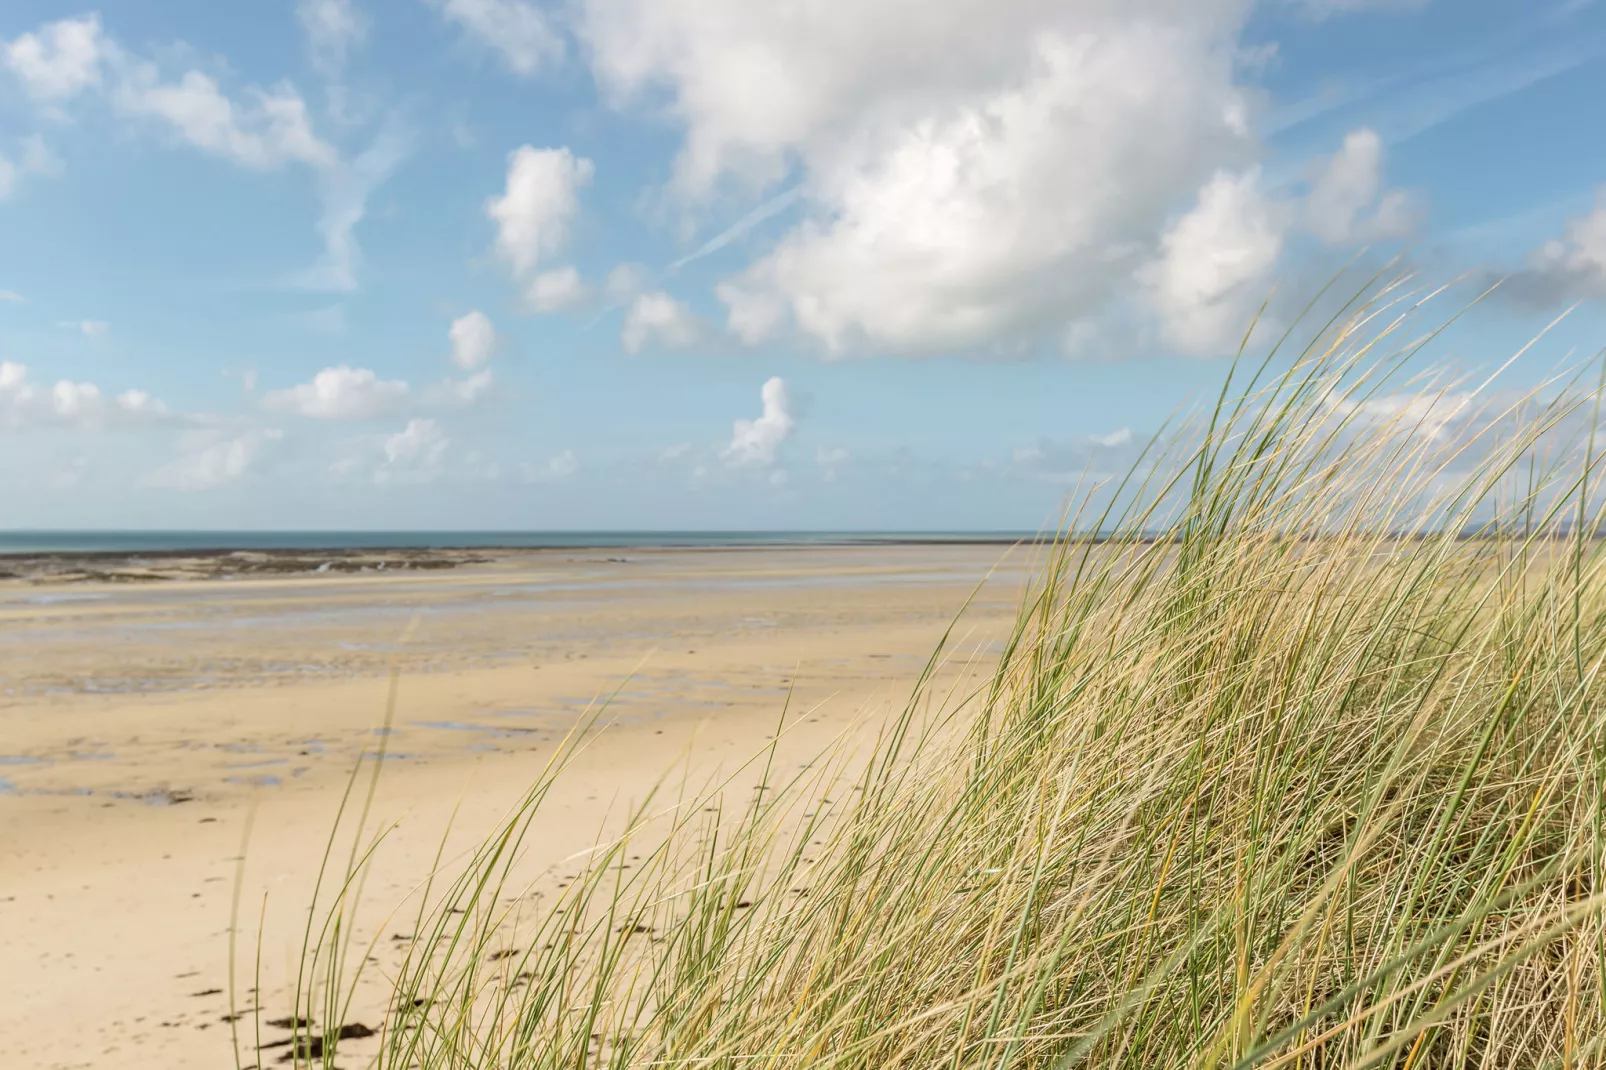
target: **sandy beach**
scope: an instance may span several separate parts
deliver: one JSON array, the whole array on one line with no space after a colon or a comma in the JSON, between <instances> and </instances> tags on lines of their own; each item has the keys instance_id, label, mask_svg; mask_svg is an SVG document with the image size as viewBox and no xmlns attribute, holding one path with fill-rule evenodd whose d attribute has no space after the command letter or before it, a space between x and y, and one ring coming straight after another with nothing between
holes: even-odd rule
<instances>
[{"instance_id":1,"label":"sandy beach","mask_svg":"<svg viewBox=\"0 0 1606 1070\"><path fill-rule=\"evenodd\" d=\"M289 1012L288 986L326 838L357 757L383 743L387 752L368 827L391 827L366 888L365 939L377 937L368 989L376 1004L352 1009L352 1021L382 1015L383 977L407 937L405 922L384 917L428 871L455 809L447 860L494 824L601 696L604 722L542 809L524 866L534 879L563 883L566 862L669 771L700 779L735 770L764 747L789 708L784 755L794 766L902 706L920 669L966 599L982 585L955 634L951 682L984 671L1014 615L1028 555L997 545L732 550L459 552L413 567L395 558L255 567L245 557L28 565L0 583L0 1036L7 1037L7 1066L215 1068L235 1065L228 1012L230 915L237 883L242 905L236 1004L269 1019ZM282 1050L256 1051L255 1037L242 1037L244 1063L270 1065ZM388 736L379 737L394 674L396 697ZM752 788L752 775L740 772L731 782L733 798ZM360 1066L364 1045L355 1040L341 1062ZM260 934L261 993L252 992Z\"/></svg>"}]
</instances>

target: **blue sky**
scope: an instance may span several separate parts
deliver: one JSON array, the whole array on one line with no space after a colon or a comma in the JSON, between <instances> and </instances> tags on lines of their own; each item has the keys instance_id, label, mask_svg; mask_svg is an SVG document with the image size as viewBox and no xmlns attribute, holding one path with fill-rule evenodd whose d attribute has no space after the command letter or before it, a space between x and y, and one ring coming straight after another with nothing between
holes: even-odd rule
<instances>
[{"instance_id":1,"label":"blue sky","mask_svg":"<svg viewBox=\"0 0 1606 1070\"><path fill-rule=\"evenodd\" d=\"M1252 312L1275 286L1274 320L1364 247L1363 266L1400 253L1425 282L1515 277L1429 357L1469 374L1501 362L1566 306L1579 308L1508 374L1520 387L1600 347L1606 280L1606 158L1592 124L1606 85L1606 4L1564 0L862 0L781 6L741 0L308 0L244 5L195 0L122 0L98 6L10 0L0 20L0 527L1021 529L1052 521L1068 488L1064 459L1137 441L1217 386Z\"/></svg>"}]
</instances>

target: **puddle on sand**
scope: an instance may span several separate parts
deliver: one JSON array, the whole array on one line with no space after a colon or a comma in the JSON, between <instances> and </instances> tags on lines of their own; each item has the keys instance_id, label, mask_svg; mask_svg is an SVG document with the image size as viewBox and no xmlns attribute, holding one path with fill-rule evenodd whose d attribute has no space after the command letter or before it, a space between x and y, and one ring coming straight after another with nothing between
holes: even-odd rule
<instances>
[{"instance_id":1,"label":"puddle on sand","mask_svg":"<svg viewBox=\"0 0 1606 1070\"><path fill-rule=\"evenodd\" d=\"M30 765L49 764L49 759L27 756L16 756L0 755L0 765Z\"/></svg>"},{"instance_id":2,"label":"puddle on sand","mask_svg":"<svg viewBox=\"0 0 1606 1070\"><path fill-rule=\"evenodd\" d=\"M276 786L282 783L281 778L268 774L259 774L250 776L233 776L225 778L225 782L243 784L258 787L265 787Z\"/></svg>"},{"instance_id":3,"label":"puddle on sand","mask_svg":"<svg viewBox=\"0 0 1606 1070\"><path fill-rule=\"evenodd\" d=\"M535 729L517 728L510 728L453 721L421 721L412 722L414 726L441 730L482 733L500 737L509 737L534 733Z\"/></svg>"},{"instance_id":4,"label":"puddle on sand","mask_svg":"<svg viewBox=\"0 0 1606 1070\"><path fill-rule=\"evenodd\" d=\"M98 593L67 593L63 594L44 594L29 596L19 600L27 604L45 606L66 603L106 600L109 595Z\"/></svg>"}]
</instances>

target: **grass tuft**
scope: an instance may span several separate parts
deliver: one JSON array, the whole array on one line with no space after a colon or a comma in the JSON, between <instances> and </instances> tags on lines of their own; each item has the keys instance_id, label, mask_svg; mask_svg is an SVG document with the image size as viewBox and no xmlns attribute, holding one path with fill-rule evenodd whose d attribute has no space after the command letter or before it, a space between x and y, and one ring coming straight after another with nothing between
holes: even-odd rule
<instances>
[{"instance_id":1,"label":"grass tuft","mask_svg":"<svg viewBox=\"0 0 1606 1070\"><path fill-rule=\"evenodd\" d=\"M514 911L508 881L533 817L586 736L582 730L466 863L430 876L373 1064L385 1070L549 1070L612 1067L1069 1068L1073 1067L1568 1068L1601 1065L1606 1027L1606 888L1602 875L1606 619L1590 400L1562 386L1518 398L1398 382L1424 339L1404 340L1425 298L1395 284L1364 294L1293 354L1284 346L1256 369L1241 364L1207 417L1155 443L1125 478L1102 484L1071 512L1072 531L1042 543L1036 580L988 683L974 694L933 694L944 648L869 751L842 746L787 780L769 750L756 758L766 790L735 805L719 784L697 791L664 783L584 859L558 901ZM354 853L334 904L310 934L296 1012L335 1023L361 956L345 947L365 857ZM301 1064L332 1066L340 1037L324 1033Z\"/></svg>"}]
</instances>

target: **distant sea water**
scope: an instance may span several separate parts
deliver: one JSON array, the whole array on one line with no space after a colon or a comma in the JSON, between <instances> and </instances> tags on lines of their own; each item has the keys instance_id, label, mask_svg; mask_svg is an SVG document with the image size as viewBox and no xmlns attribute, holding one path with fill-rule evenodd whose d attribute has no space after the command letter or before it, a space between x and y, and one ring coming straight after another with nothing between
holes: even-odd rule
<instances>
[{"instance_id":1,"label":"distant sea water","mask_svg":"<svg viewBox=\"0 0 1606 1070\"><path fill-rule=\"evenodd\" d=\"M143 553L257 550L318 551L336 550L717 548L923 544L1006 544L1035 537L1033 533L1017 532L679 531L87 531L0 531L0 555L59 553Z\"/></svg>"}]
</instances>

